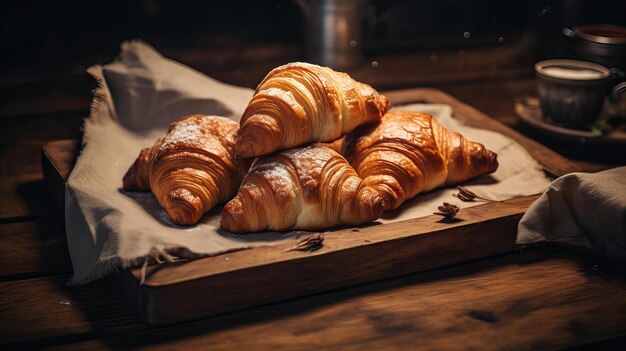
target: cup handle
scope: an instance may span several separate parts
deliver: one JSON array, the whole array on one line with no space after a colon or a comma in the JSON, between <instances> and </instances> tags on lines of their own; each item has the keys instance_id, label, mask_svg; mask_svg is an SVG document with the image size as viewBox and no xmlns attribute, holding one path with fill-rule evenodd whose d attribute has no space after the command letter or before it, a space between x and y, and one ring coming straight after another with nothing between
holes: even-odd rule
<instances>
[{"instance_id":1,"label":"cup handle","mask_svg":"<svg viewBox=\"0 0 626 351\"><path fill-rule=\"evenodd\" d=\"M626 82L622 82L612 88L610 96L612 102L615 103L621 94L622 93L625 91L626 91Z\"/></svg>"}]
</instances>

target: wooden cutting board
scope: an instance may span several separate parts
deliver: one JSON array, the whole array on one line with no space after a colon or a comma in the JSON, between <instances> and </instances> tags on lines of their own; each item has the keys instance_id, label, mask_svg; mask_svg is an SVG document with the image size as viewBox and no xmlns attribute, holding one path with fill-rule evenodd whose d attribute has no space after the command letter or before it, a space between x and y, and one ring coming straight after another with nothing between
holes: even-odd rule
<instances>
[{"instance_id":1,"label":"wooden cutting board","mask_svg":"<svg viewBox=\"0 0 626 351\"><path fill-rule=\"evenodd\" d=\"M538 195L534 195L463 209L458 215L459 221L451 223L435 215L382 225L373 225L337 230L326 234L323 248L312 252L286 251L292 244L254 248L191 261L184 261L150 266L143 272L139 268L126 270L120 277L121 286L130 302L149 324L162 325L236 310L304 295L401 275L512 251L516 249L515 238L517 223L525 211ZM470 125L499 132L512 138L523 146L541 163L548 174L554 177L579 170L573 163L538 143L529 139L473 108L438 90L418 88L384 93L395 105L420 102L450 104L454 110L454 116ZM73 166L79 146L77 141L66 140L48 143L42 150L42 164L45 181L59 203L63 203L65 182Z\"/></svg>"}]
</instances>

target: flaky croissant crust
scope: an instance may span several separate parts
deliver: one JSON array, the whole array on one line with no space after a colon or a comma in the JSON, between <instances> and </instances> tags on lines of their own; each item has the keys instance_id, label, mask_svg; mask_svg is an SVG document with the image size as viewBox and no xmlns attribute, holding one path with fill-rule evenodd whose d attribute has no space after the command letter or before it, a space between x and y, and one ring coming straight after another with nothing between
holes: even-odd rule
<instances>
[{"instance_id":1,"label":"flaky croissant crust","mask_svg":"<svg viewBox=\"0 0 626 351\"><path fill-rule=\"evenodd\" d=\"M429 191L437 187L458 184L482 174L494 172L498 166L496 154L486 149L482 144L468 140L458 133L450 132L429 115L415 112L399 111L391 111L386 114L378 124L360 127L353 133L347 136L342 145L343 153L363 180L386 197L387 210L395 209L406 200L421 192Z\"/></svg>"},{"instance_id":2,"label":"flaky croissant crust","mask_svg":"<svg viewBox=\"0 0 626 351\"><path fill-rule=\"evenodd\" d=\"M146 180L149 180L149 187L161 205L165 208L173 222L180 225L189 225L197 223L203 215L217 204L226 202L233 196L246 170L245 162L234 160L234 144L239 124L229 119L223 117L200 115L189 115L181 118L171 124L165 136L157 141L152 147L143 150L124 178L124 190L145 190Z\"/></svg>"},{"instance_id":3,"label":"flaky croissant crust","mask_svg":"<svg viewBox=\"0 0 626 351\"><path fill-rule=\"evenodd\" d=\"M258 158L253 164L234 199L225 205L221 220L221 227L228 231L239 233L269 230L322 230L341 225L354 225L372 221L379 217L384 207L383 199L375 190L363 183L354 170L342 156L327 147L312 145L283 151L270 156Z\"/></svg>"},{"instance_id":4,"label":"flaky croissant crust","mask_svg":"<svg viewBox=\"0 0 626 351\"><path fill-rule=\"evenodd\" d=\"M328 68L306 63L292 63L273 69L259 85L241 120L241 126L235 149L236 157L243 158L254 157L268 154L278 150L285 149L314 142L336 140L343 134L351 132L359 125L380 119L390 106L390 102L369 85L355 81L348 75Z\"/></svg>"}]
</instances>

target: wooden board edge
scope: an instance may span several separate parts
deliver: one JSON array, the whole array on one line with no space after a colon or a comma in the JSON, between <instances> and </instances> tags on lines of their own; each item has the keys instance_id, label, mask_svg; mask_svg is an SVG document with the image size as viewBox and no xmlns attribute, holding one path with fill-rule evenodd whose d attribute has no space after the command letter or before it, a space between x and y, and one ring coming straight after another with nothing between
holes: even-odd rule
<instances>
[{"instance_id":1,"label":"wooden board edge","mask_svg":"<svg viewBox=\"0 0 626 351\"><path fill-rule=\"evenodd\" d=\"M463 209L461 217L468 221L469 225L457 225L441 222L437 216L430 216L388 224L396 227L391 239L384 239L386 234L377 232L377 226L364 227L359 233L348 231L342 235L337 235L328 239L330 247L313 253L296 252L285 254L282 246L263 247L181 263L148 267L145 284L139 284L142 277L141 269L126 270L122 276L124 293L148 324L161 325L217 314L229 312L252 306L402 275L513 251L517 248L515 237L517 223L527 208L538 195L496 202ZM210 272L209 267L227 264L255 257L258 261L227 271ZM485 219L483 214L500 210L504 215ZM170 299L181 300L176 309L168 309ZM430 224L438 230L424 229L419 227ZM361 243L362 239L370 239L368 244ZM473 246L475 250L467 250L467 246ZM396 231L404 231L402 236ZM255 289L254 295L248 292ZM255 251L262 253L255 256Z\"/></svg>"},{"instance_id":2,"label":"wooden board edge","mask_svg":"<svg viewBox=\"0 0 626 351\"><path fill-rule=\"evenodd\" d=\"M467 261L510 252L518 248L515 242L517 224L523 213L513 213L506 216L484 221L465 227L455 227L426 234L408 236L395 240L382 241L375 244L355 246L347 249L290 261L281 261L202 278L183 281L168 285L140 285L136 275L130 269L124 273L124 293L143 317L146 323L153 325L164 325L224 313L291 298L399 276ZM468 250L466 246L473 246L474 250ZM170 301L179 301L175 305Z\"/></svg>"},{"instance_id":3,"label":"wooden board edge","mask_svg":"<svg viewBox=\"0 0 626 351\"><path fill-rule=\"evenodd\" d=\"M273 302L289 298L411 273L511 251L516 248L514 240L517 222L526 208L505 216L478 221L470 226L458 227L452 226L434 233L415 235L408 234L397 239L379 242L374 245L358 245L326 253L322 252L294 259L273 261L222 274L207 275L203 272L191 279L158 283L149 279L146 284L140 286L137 270L127 270L122 273L123 289L129 300L149 324L159 325L232 311L260 304ZM419 88L388 92L396 95L396 104L413 102L428 94L428 102L450 104L471 126L473 114L478 114L482 126L502 133L518 141L546 168L545 160L558 157L559 166L545 169L555 176L577 170L575 165L563 157L492 119L472 107L437 89ZM42 166L60 173L47 151L42 149ZM229 291L236 289L234 294L229 293L219 294L217 299L211 299L201 293L194 297L193 291L218 291ZM435 244L435 257L420 255L419 248ZM247 297L243 292L251 290L250 287L261 287L265 289L261 296ZM172 298L181 300L186 308L168 310ZM481 249L469 250L465 247L458 247L459 243L472 243ZM271 277L280 289L272 291L267 279ZM392 258L380 254L379 250L389 250L396 255ZM207 264L204 260L191 261L196 265ZM60 175L56 180L60 180L64 189L65 179ZM533 144L539 151L540 157L532 149ZM308 283L303 283L299 276L305 276ZM372 267L372 262L379 262L378 266ZM79 142L73 141L77 151ZM414 258L422 256L422 261ZM410 249L402 250L403 245ZM324 280L325 275L332 277ZM68 145L72 141L63 141Z\"/></svg>"},{"instance_id":4,"label":"wooden board edge","mask_svg":"<svg viewBox=\"0 0 626 351\"><path fill-rule=\"evenodd\" d=\"M498 202L486 203L471 207L463 208L458 215L459 220L455 222L450 222L437 215L432 215L384 224L384 232L379 225L367 225L355 228L349 228L326 232L325 246L315 252L284 251L293 245L293 241L269 246L261 246L199 259L174 263L148 266L146 270L137 268L129 270L138 282L145 275L145 285L153 287L176 284L182 281L197 279L223 274L228 274L232 272L253 267L288 262L340 252L364 245L374 245L393 240L401 240L407 237L421 235L450 230L463 230L467 227L491 221L500 217L518 214L523 214L539 195L537 194Z\"/></svg>"},{"instance_id":5,"label":"wooden board edge","mask_svg":"<svg viewBox=\"0 0 626 351\"><path fill-rule=\"evenodd\" d=\"M46 143L41 150L41 165L44 183L59 208L64 208L65 202L65 184L77 157L80 148L79 141L75 139L63 139Z\"/></svg>"},{"instance_id":6,"label":"wooden board edge","mask_svg":"<svg viewBox=\"0 0 626 351\"><path fill-rule=\"evenodd\" d=\"M65 184L66 180L62 178L62 177L55 167L54 160L47 152L45 144L41 151L41 165L44 185L50 193L55 204L59 208L64 208L65 194Z\"/></svg>"}]
</instances>

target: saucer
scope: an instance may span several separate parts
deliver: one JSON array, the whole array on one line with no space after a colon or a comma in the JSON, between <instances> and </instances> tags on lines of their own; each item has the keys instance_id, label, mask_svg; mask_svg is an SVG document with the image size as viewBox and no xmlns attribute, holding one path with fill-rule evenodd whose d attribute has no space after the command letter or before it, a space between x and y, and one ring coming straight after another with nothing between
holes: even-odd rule
<instances>
[{"instance_id":1,"label":"saucer","mask_svg":"<svg viewBox=\"0 0 626 351\"><path fill-rule=\"evenodd\" d=\"M542 112L538 98L529 96L524 96L516 99L515 104L515 109L516 113L524 123L542 133L546 135L551 136L563 141L578 143L617 144L622 145L626 145L626 132L617 130L611 131L600 136L594 135L591 131L572 129L557 125L549 122L543 119Z\"/></svg>"}]
</instances>

